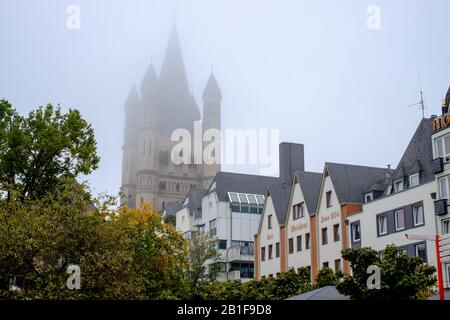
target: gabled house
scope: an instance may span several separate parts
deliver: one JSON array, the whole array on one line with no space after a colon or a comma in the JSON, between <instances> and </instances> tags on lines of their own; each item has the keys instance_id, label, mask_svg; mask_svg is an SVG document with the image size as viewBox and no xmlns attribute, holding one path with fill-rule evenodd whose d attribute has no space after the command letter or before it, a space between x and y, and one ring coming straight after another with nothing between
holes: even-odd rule
<instances>
[{"instance_id":1,"label":"gabled house","mask_svg":"<svg viewBox=\"0 0 450 320\"><path fill-rule=\"evenodd\" d=\"M286 249L286 263L287 269L294 268L306 267L312 270L312 265L316 264L317 258L316 254L317 250L317 244L315 236L315 232L317 224L315 216L317 203L322 179L322 174L313 172L296 172L291 191L285 223L287 248Z\"/></svg>"},{"instance_id":2,"label":"gabled house","mask_svg":"<svg viewBox=\"0 0 450 320\"><path fill-rule=\"evenodd\" d=\"M380 168L346 164L330 163L325 163L316 211L317 231L315 237L317 244L318 265L312 268L314 278L317 276L318 270L324 267L329 267L337 271L342 271L349 274L349 266L346 261L342 261L341 250L349 247L349 242L346 221L347 218L362 211L362 206L365 200L365 195L370 188L375 185L386 184L390 179L394 171L388 168Z\"/></svg>"}]
</instances>

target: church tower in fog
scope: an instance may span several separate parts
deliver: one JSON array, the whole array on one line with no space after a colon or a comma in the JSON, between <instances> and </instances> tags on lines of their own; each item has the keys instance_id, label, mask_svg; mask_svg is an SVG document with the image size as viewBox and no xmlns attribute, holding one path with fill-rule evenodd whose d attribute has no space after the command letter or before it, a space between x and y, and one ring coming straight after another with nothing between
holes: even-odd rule
<instances>
[{"instance_id":1,"label":"church tower in fog","mask_svg":"<svg viewBox=\"0 0 450 320\"><path fill-rule=\"evenodd\" d=\"M171 32L159 78L152 64L148 69L143 79L139 90L133 87L125 103L125 121L122 169L122 193L121 204L135 207L145 202L152 203L157 210L163 210L166 204L170 202L181 200L191 188L207 188L216 174L220 169L220 164L174 164L171 160L171 151L173 146L179 142L171 142L171 134L176 129L187 129L194 138L194 121L202 121L203 132L209 129L221 129L221 92L215 77L212 72L203 93L203 121L197 103L190 91L177 32L175 25ZM221 150L214 150L219 156Z\"/></svg>"}]
</instances>

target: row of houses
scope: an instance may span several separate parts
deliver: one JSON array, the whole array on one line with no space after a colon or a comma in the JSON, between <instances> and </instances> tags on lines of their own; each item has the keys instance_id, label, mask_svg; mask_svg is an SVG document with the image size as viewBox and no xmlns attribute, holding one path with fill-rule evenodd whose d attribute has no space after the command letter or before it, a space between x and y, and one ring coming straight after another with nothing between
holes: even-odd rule
<instances>
[{"instance_id":1,"label":"row of houses","mask_svg":"<svg viewBox=\"0 0 450 320\"><path fill-rule=\"evenodd\" d=\"M278 177L272 177L222 172L217 174L208 189L191 189L182 203L167 205L166 214L176 215L176 228L187 240L196 232L205 232L216 238L221 260L207 263L220 263L219 280L244 280L274 276L291 268L309 267L314 280L321 268L325 267L351 274L351 266L341 258L341 250L347 248L370 247L378 251L381 257L387 244L395 244L410 255L421 256L427 263L437 266L434 243L407 239L406 234L434 235L450 233L450 216L447 209L447 201L450 197L450 126L450 118L444 105L442 116L422 119L396 168L382 168L325 162L323 172L307 172L304 167L304 148L302 144L281 143L279 147L280 173ZM447 288L450 282L450 264L446 263L443 267Z\"/></svg>"},{"instance_id":2,"label":"row of houses","mask_svg":"<svg viewBox=\"0 0 450 320\"><path fill-rule=\"evenodd\" d=\"M450 128L435 126L443 117L433 117L421 121L402 157L396 169L372 167L332 163L325 163L323 173L303 172L296 172L287 203L283 203L284 199L278 196L275 187L269 186L266 193L266 203L255 240L255 275L257 279L278 274L292 268L306 267L310 269L314 280L321 268L325 267L351 274L351 266L341 258L341 250L348 248L370 247L378 251L381 257L386 246L390 244L394 244L404 250L408 255L421 257L427 263L437 266L434 242L411 240L406 237L407 234L422 235L449 234L450 217L447 208L447 202L450 195ZM445 287L449 287L450 279L450 264L444 264Z\"/></svg>"}]
</instances>

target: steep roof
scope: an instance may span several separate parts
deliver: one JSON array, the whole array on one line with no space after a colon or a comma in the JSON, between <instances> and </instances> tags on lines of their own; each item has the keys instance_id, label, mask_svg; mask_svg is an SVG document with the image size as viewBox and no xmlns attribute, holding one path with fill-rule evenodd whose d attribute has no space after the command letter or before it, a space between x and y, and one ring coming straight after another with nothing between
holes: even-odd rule
<instances>
[{"instance_id":1,"label":"steep roof","mask_svg":"<svg viewBox=\"0 0 450 320\"><path fill-rule=\"evenodd\" d=\"M310 214L315 213L321 185L322 177L323 177L322 173L308 172L302 171L298 171L294 174L296 176L302 191L307 209Z\"/></svg>"},{"instance_id":2,"label":"steep roof","mask_svg":"<svg viewBox=\"0 0 450 320\"><path fill-rule=\"evenodd\" d=\"M256 194L264 195L266 191L269 184L276 182L279 178L273 177L262 176L256 175L244 174L225 172L218 172L215 177L212 183L216 182L216 188L207 192L209 193L216 192L218 197L219 201L229 201L227 193L232 192Z\"/></svg>"},{"instance_id":3,"label":"steep roof","mask_svg":"<svg viewBox=\"0 0 450 320\"><path fill-rule=\"evenodd\" d=\"M167 48L161 70L158 82L158 92L157 103L158 107L157 111L158 115L158 130L160 134L168 136L176 129L183 128L193 133L194 121L200 120L200 111L197 104L190 91L178 36L175 24L171 32Z\"/></svg>"},{"instance_id":4,"label":"steep roof","mask_svg":"<svg viewBox=\"0 0 450 320\"><path fill-rule=\"evenodd\" d=\"M409 143L399 163L388 184L392 184L395 180L400 179L420 171L421 175L420 183L425 183L434 179L434 175L431 166L431 162L433 158L432 151L432 143L431 139L432 133L432 119L428 118L421 119L421 121ZM386 195L387 190L385 190Z\"/></svg>"},{"instance_id":5,"label":"steep roof","mask_svg":"<svg viewBox=\"0 0 450 320\"><path fill-rule=\"evenodd\" d=\"M287 212L289 202L290 190L290 186L285 183L280 182L277 178L278 181L271 183L268 187L267 191L266 196L270 195L271 197L277 218L279 224L284 224Z\"/></svg>"},{"instance_id":6,"label":"steep roof","mask_svg":"<svg viewBox=\"0 0 450 320\"><path fill-rule=\"evenodd\" d=\"M211 73L211 74L204 90L203 95L203 99L206 100L214 99L221 100L222 98L221 92L219 86L215 77L213 73Z\"/></svg>"},{"instance_id":7,"label":"steep roof","mask_svg":"<svg viewBox=\"0 0 450 320\"><path fill-rule=\"evenodd\" d=\"M364 203L364 195L374 184L379 183L390 178L393 172L392 169L373 167L354 165L346 164L330 163L326 162L325 165L325 170L327 170L333 184L337 196L340 203Z\"/></svg>"},{"instance_id":8,"label":"steep roof","mask_svg":"<svg viewBox=\"0 0 450 320\"><path fill-rule=\"evenodd\" d=\"M167 217L168 216L175 216L178 211L182 208L182 203L179 201L175 201L177 202L168 202L165 207L164 211Z\"/></svg>"},{"instance_id":9,"label":"steep roof","mask_svg":"<svg viewBox=\"0 0 450 320\"><path fill-rule=\"evenodd\" d=\"M197 188L191 188L186 195L186 196L183 201L184 204L185 199L189 199L187 206L183 204L183 206L189 208L191 214L196 210L201 209L202 203L202 199L206 192L206 190L205 189Z\"/></svg>"}]
</instances>

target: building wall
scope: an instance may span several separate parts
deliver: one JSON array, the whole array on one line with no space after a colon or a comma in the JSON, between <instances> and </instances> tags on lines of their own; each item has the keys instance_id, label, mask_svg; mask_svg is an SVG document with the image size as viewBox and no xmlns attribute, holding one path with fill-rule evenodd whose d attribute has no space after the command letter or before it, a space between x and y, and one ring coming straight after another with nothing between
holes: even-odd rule
<instances>
[{"instance_id":1,"label":"building wall","mask_svg":"<svg viewBox=\"0 0 450 320\"><path fill-rule=\"evenodd\" d=\"M407 189L403 191L368 203L363 205L363 211L348 218L349 223L348 236L351 240L351 224L360 220L361 230L361 244L356 244L350 241L352 247L370 247L381 252L387 245L392 244L401 247L405 247L412 246L423 241L408 240L404 234L433 235L436 233L436 218L434 212L434 202L429 193L436 192L436 185L433 181L416 187ZM424 225L415 227L412 222L412 214L411 205L419 203L423 203L424 219ZM405 229L400 231L395 231L395 223L393 215L393 211L404 207L406 224ZM389 233L385 235L379 235L378 229L377 216L384 213L388 213L388 229ZM436 266L436 259L434 242L430 241L426 243L427 247L427 257L428 263Z\"/></svg>"},{"instance_id":2,"label":"building wall","mask_svg":"<svg viewBox=\"0 0 450 320\"><path fill-rule=\"evenodd\" d=\"M190 231L192 231L193 226L192 219L192 218L189 213L189 209L187 208L183 208L177 212L176 215L176 231L180 233L181 234L185 234Z\"/></svg>"},{"instance_id":3,"label":"building wall","mask_svg":"<svg viewBox=\"0 0 450 320\"><path fill-rule=\"evenodd\" d=\"M316 234L318 249L318 257L319 261L318 265L319 271L323 266L324 262L328 262L330 268L335 269L334 266L335 260L341 259L341 268L342 266L341 252L342 248L342 241L341 208L332 183L330 176L326 176L323 181L317 212L317 236ZM335 224L339 224L340 240L338 241L334 241L333 236L333 227ZM327 228L328 243L323 245L322 238L322 228ZM327 209L326 194L331 190L331 196L332 206Z\"/></svg>"},{"instance_id":4,"label":"building wall","mask_svg":"<svg viewBox=\"0 0 450 320\"><path fill-rule=\"evenodd\" d=\"M450 175L450 162L444 162L443 172L439 173L435 175L436 191L436 199L438 200L443 199L441 192L441 188L439 184L440 179ZM436 139L444 136L450 133L450 127L445 129L444 129L433 134L432 139L433 157L434 159L438 158L436 147ZM445 232L443 229L443 221L450 221L450 213L446 213L448 214L441 215L437 217L437 226L438 234L444 234ZM450 262L448 263L443 263L442 267L444 275L444 284L448 289L450 286ZM447 207L447 212L450 212L450 206ZM446 204L450 204L449 198Z\"/></svg>"},{"instance_id":5,"label":"building wall","mask_svg":"<svg viewBox=\"0 0 450 320\"><path fill-rule=\"evenodd\" d=\"M294 252L290 255L287 247L284 253L287 259L287 269L292 268L298 269L296 268L311 266L311 231L310 214L305 203L304 206L304 217L294 220L293 209L294 205L305 202L301 188L298 182L296 183L293 188L286 224L286 243L288 243L288 239L292 238L294 245ZM310 248L306 249L305 241L306 235L308 232L310 236ZM298 251L297 244L297 236L301 236L302 242L301 251Z\"/></svg>"},{"instance_id":6,"label":"building wall","mask_svg":"<svg viewBox=\"0 0 450 320\"><path fill-rule=\"evenodd\" d=\"M259 237L259 253L260 273L260 277L272 275L274 276L281 271L281 258L282 250L281 246L280 227L276 216L275 209L273 204L272 197L269 195L266 199L266 201L262 217L261 227ZM276 243L280 243L280 257L276 258ZM273 250L272 259L268 259L269 251L268 246L273 245ZM261 248L265 247L265 261L262 260L261 253ZM271 229L268 228L268 216L271 215L272 225Z\"/></svg>"}]
</instances>

